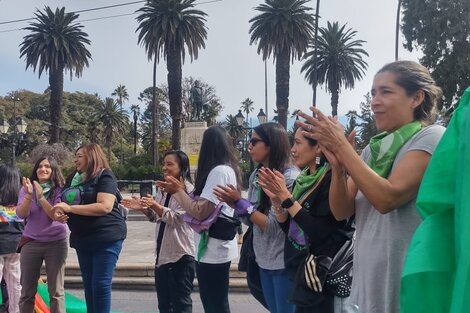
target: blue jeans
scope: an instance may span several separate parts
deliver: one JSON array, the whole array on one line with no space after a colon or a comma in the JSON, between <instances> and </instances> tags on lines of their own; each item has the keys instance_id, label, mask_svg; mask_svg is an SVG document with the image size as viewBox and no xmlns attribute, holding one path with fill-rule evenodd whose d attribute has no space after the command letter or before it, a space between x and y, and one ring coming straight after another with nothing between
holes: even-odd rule
<instances>
[{"instance_id":1,"label":"blue jeans","mask_svg":"<svg viewBox=\"0 0 470 313\"><path fill-rule=\"evenodd\" d=\"M103 243L96 247L90 248L82 248L76 249L78 259L83 281L87 309L87 313L109 313L111 304L111 296L112 278L119 255L121 251L123 240L119 240L113 242Z\"/></svg>"},{"instance_id":2,"label":"blue jeans","mask_svg":"<svg viewBox=\"0 0 470 313\"><path fill-rule=\"evenodd\" d=\"M267 270L260 268L260 275L262 290L270 312L273 313L293 313L295 310L295 305L288 302L288 298L290 293L292 289L292 282L289 278L287 271L285 269L279 270Z\"/></svg>"}]
</instances>

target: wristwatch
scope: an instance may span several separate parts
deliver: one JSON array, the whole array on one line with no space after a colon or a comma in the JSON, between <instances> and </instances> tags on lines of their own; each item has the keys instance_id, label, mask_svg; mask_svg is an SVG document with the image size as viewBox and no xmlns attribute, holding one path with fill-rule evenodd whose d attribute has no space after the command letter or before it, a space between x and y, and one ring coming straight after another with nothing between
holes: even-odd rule
<instances>
[{"instance_id":1,"label":"wristwatch","mask_svg":"<svg viewBox=\"0 0 470 313\"><path fill-rule=\"evenodd\" d=\"M293 206L296 200L292 197L291 197L289 198L288 198L281 202L280 206L285 209L287 209Z\"/></svg>"}]
</instances>

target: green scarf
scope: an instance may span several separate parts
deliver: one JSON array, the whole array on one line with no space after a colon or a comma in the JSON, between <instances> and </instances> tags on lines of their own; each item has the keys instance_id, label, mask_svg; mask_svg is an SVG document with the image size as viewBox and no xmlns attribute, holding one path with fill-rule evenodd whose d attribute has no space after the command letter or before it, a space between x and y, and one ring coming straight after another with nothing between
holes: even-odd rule
<instances>
[{"instance_id":1,"label":"green scarf","mask_svg":"<svg viewBox=\"0 0 470 313\"><path fill-rule=\"evenodd\" d=\"M208 234L208 230L200 233L200 240L198 245L197 258L198 263L200 260L204 255L207 249L208 242L209 238Z\"/></svg>"},{"instance_id":2,"label":"green scarf","mask_svg":"<svg viewBox=\"0 0 470 313\"><path fill-rule=\"evenodd\" d=\"M420 122L416 121L405 125L391 133L383 132L371 138L369 143L371 154L369 162L369 167L382 177L387 177L391 169L396 156L403 145L416 133L421 130L422 126Z\"/></svg>"},{"instance_id":3,"label":"green scarf","mask_svg":"<svg viewBox=\"0 0 470 313\"><path fill-rule=\"evenodd\" d=\"M304 168L296 179L294 187L292 193L292 197L299 201L301 204L301 199L308 191L312 189L319 179L325 172L329 168L329 164L325 163L324 165L316 169L314 173L310 173L308 167Z\"/></svg>"},{"instance_id":4,"label":"green scarf","mask_svg":"<svg viewBox=\"0 0 470 313\"><path fill-rule=\"evenodd\" d=\"M82 173L76 172L72 179L71 184L70 182L70 187L75 187L83 183L85 180L86 173Z\"/></svg>"},{"instance_id":5,"label":"green scarf","mask_svg":"<svg viewBox=\"0 0 470 313\"><path fill-rule=\"evenodd\" d=\"M48 201L51 194L52 186L53 185L49 182L44 182L46 183L39 183L40 187L41 187L43 192L43 195ZM42 208L42 207L38 198L36 193L35 194L36 202L37 205Z\"/></svg>"}]
</instances>

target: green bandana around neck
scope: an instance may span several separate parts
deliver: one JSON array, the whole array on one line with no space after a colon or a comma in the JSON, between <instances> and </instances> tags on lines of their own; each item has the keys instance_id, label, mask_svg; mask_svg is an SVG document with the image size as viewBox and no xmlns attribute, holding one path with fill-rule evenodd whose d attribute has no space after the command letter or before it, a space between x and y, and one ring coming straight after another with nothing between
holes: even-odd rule
<instances>
[{"instance_id":1,"label":"green bandana around neck","mask_svg":"<svg viewBox=\"0 0 470 313\"><path fill-rule=\"evenodd\" d=\"M75 187L81 184L85 181L85 177L86 173L82 173L76 172L72 179L71 184L70 182L70 187Z\"/></svg>"},{"instance_id":2,"label":"green bandana around neck","mask_svg":"<svg viewBox=\"0 0 470 313\"><path fill-rule=\"evenodd\" d=\"M371 138L369 143L371 154L369 165L372 170L382 177L387 177L390 172L396 156L403 145L414 135L422 129L422 125L418 120L407 124L392 133L383 132Z\"/></svg>"},{"instance_id":3,"label":"green bandana around neck","mask_svg":"<svg viewBox=\"0 0 470 313\"><path fill-rule=\"evenodd\" d=\"M292 193L293 198L300 200L305 193L312 189L312 188L323 175L329 167L329 163L325 163L324 165L316 169L314 173L309 173L309 167L304 168L296 179L294 187Z\"/></svg>"}]
</instances>

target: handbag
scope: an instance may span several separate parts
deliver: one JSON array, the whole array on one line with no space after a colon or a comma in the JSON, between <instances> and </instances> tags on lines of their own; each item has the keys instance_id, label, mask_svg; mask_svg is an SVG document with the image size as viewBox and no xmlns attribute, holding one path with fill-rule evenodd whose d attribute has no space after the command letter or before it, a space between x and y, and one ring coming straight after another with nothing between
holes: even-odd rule
<instances>
[{"instance_id":1,"label":"handbag","mask_svg":"<svg viewBox=\"0 0 470 313\"><path fill-rule=\"evenodd\" d=\"M341 298L345 298L349 297L351 289L352 281L353 254L354 250L355 232L352 239L347 240L334 256L325 284L327 290L328 290L335 295Z\"/></svg>"},{"instance_id":2,"label":"handbag","mask_svg":"<svg viewBox=\"0 0 470 313\"><path fill-rule=\"evenodd\" d=\"M210 237L221 240L233 240L237 233L237 229L240 227L241 223L239 219L234 217L229 216L221 212L218 216L214 223L210 226L208 234Z\"/></svg>"}]
</instances>

